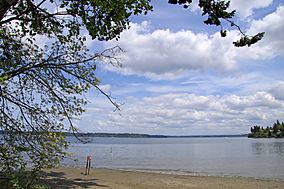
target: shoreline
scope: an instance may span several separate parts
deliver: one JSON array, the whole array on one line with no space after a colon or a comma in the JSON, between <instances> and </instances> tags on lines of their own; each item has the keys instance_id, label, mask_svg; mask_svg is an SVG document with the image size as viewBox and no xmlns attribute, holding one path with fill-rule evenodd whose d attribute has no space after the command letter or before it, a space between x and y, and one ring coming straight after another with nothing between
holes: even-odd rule
<instances>
[{"instance_id":1,"label":"shoreline","mask_svg":"<svg viewBox=\"0 0 284 189\"><path fill-rule=\"evenodd\" d=\"M251 176L242 175L226 174L218 174L202 172L193 172L184 170L164 169L159 169L143 168L139 168L131 167L127 168L119 167L111 167L97 166L95 167L91 167L91 169L101 169L112 170L117 171L115 170L122 171L136 172L149 173L153 173L162 174L173 175L188 176L207 177L211 177L240 178L245 178L262 180L281 181L283 181L284 183L284 178L263 177ZM61 165L57 168L68 168L81 169L85 169L84 167L80 166L75 166Z\"/></svg>"},{"instance_id":2,"label":"shoreline","mask_svg":"<svg viewBox=\"0 0 284 189\"><path fill-rule=\"evenodd\" d=\"M241 189L250 188L248 189L275 188L284 188L284 180L275 180L258 178L233 176L210 176L183 174L174 174L175 172L156 171L154 172L150 170L135 170L100 168L91 168L90 175L85 175L85 168L59 167L43 171L44 179L41 179L43 183L53 188L72 188L76 189L85 188L95 189L105 187L116 189L141 189L145 188L154 189L168 189L172 188L185 189L220 189L224 188Z\"/></svg>"},{"instance_id":3,"label":"shoreline","mask_svg":"<svg viewBox=\"0 0 284 189\"><path fill-rule=\"evenodd\" d=\"M206 177L212 177L231 178L243 178L261 180L282 181L284 182L284 178L272 178L260 177L246 176L236 175L232 175L226 174L228 175L222 174L224 175L218 174L213 174L197 172L193 172L180 170L176 170L158 169L145 169L127 168L112 168L102 167L98 167L98 169L103 169L116 170L134 172L151 173L164 174L168 175L187 176ZM95 167L94 169L96 169Z\"/></svg>"}]
</instances>

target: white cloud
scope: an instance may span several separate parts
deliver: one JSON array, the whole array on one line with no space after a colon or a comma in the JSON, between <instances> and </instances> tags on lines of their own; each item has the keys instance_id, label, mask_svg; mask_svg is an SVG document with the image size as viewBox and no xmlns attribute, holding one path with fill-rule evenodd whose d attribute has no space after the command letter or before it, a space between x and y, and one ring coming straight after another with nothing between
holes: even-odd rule
<instances>
[{"instance_id":1,"label":"white cloud","mask_svg":"<svg viewBox=\"0 0 284 189\"><path fill-rule=\"evenodd\" d=\"M241 18L246 18L252 15L255 9L258 9L267 7L272 4L273 0L231 0L230 8L231 10L235 9Z\"/></svg>"},{"instance_id":2,"label":"white cloud","mask_svg":"<svg viewBox=\"0 0 284 189\"><path fill-rule=\"evenodd\" d=\"M272 59L277 57L284 58L284 37L283 33L284 29L284 6L279 6L276 11L272 13L267 15L261 19L257 20L252 20L248 29L247 34L254 35L260 32L266 32L262 40L255 44L250 47L244 47L235 49L231 49L236 55L235 60L239 66L244 62L243 66L246 66L247 62L253 61L261 63L266 62L263 60L270 60L274 62L276 61Z\"/></svg>"},{"instance_id":3,"label":"white cloud","mask_svg":"<svg viewBox=\"0 0 284 189\"><path fill-rule=\"evenodd\" d=\"M191 4L190 5L190 9L193 11L200 11L201 12L199 5L199 1L197 0L193 0Z\"/></svg>"},{"instance_id":4,"label":"white cloud","mask_svg":"<svg viewBox=\"0 0 284 189\"><path fill-rule=\"evenodd\" d=\"M209 36L204 33L200 33L196 34L188 30L187 31L183 30L178 32L173 32L168 29L166 30L156 30L152 33L148 31L150 26L148 22L143 22L140 24L132 24L131 29L122 33L121 38L118 42L108 43L109 47L117 44L126 51L123 63L124 73L131 73L142 74L150 77L161 76L165 78L178 77L174 75L181 75L190 70L197 70L201 71L214 70L221 72L226 72L234 70L236 67L236 63L235 59L236 53L229 49L234 48L232 44L232 38L235 38L236 34L234 31L229 34L227 38L221 38L219 33Z\"/></svg>"},{"instance_id":5,"label":"white cloud","mask_svg":"<svg viewBox=\"0 0 284 189\"><path fill-rule=\"evenodd\" d=\"M269 91L275 98L280 100L284 100L284 82L280 82Z\"/></svg>"},{"instance_id":6,"label":"white cloud","mask_svg":"<svg viewBox=\"0 0 284 189\"><path fill-rule=\"evenodd\" d=\"M136 74L145 76L156 79L175 79L186 76L192 71L202 71L200 72L216 71L220 73L230 73L239 69L243 62L247 62L253 60L268 60L280 55L284 57L284 35L282 35L284 28L284 6L279 6L276 11L259 20L252 20L247 34L255 34L264 31L266 32L264 38L259 42L250 47L236 48L231 43L239 38L239 34L236 30L228 31L227 38L221 38L219 32L209 36L207 33L194 33L189 30L182 30L177 32L173 32L168 29L164 30L161 29L150 32L151 26L149 22L143 22L140 24L133 24L131 29L122 33L121 38L118 42L114 41L106 44L110 46L117 44L123 48L126 52L123 61L123 69L118 71L124 74Z\"/></svg>"},{"instance_id":7,"label":"white cloud","mask_svg":"<svg viewBox=\"0 0 284 189\"><path fill-rule=\"evenodd\" d=\"M173 32L168 29L151 31L151 25L148 21L140 24L132 24L132 28L121 35L121 40L107 44L111 46L118 44L126 51L121 72L125 74L132 74L141 75L156 79L181 79L164 82L156 81L152 83L144 78L140 78L135 81L126 82L117 87L112 83L112 92L122 98L125 103L122 107L122 113L113 113L113 107L107 106L103 103L93 103L88 109L86 116L79 125L93 132L134 132L156 134L224 134L245 133L249 132L249 128L255 124L266 126L272 124L275 120L284 117L284 88L283 79L279 76L273 75L273 71L277 69L266 65L257 65L262 64L276 62L278 66L279 60L271 59L277 56L283 57L284 41L282 33L284 29L284 6L279 6L276 11L258 20L251 20L248 32L252 34L262 31L266 32L264 39L251 47L239 48L234 47L232 43L239 34L235 31L229 31L227 38L221 38L219 33L211 35L184 30L177 32ZM255 8L266 5L253 0L253 4L243 10L248 16ZM139 96L135 97L139 92Z\"/></svg>"},{"instance_id":8,"label":"white cloud","mask_svg":"<svg viewBox=\"0 0 284 189\"><path fill-rule=\"evenodd\" d=\"M133 99L131 103L126 104L120 114L111 112L103 114L105 118L97 119L91 116L84 121L89 120L88 127L92 127L97 132L134 132L156 134L182 134L186 135L197 134L234 134L246 133L253 124L271 124L275 119L279 119L284 116L284 102L275 98L271 94L264 92L259 92L252 95L244 96L230 95L218 96L210 95L206 96L186 93L178 94L174 93L152 97L148 97ZM79 124L84 126L84 123ZM105 108L103 111L107 112Z\"/></svg>"},{"instance_id":9,"label":"white cloud","mask_svg":"<svg viewBox=\"0 0 284 189\"><path fill-rule=\"evenodd\" d=\"M270 58L274 57L278 55L284 57L284 37L283 33L284 29L284 6L279 6L276 11L264 17L263 19L257 20L252 21L250 28L248 32L248 33L253 34L264 31L265 35L263 39L257 44L252 49L248 48L247 55L254 59L263 59Z\"/></svg>"}]
</instances>

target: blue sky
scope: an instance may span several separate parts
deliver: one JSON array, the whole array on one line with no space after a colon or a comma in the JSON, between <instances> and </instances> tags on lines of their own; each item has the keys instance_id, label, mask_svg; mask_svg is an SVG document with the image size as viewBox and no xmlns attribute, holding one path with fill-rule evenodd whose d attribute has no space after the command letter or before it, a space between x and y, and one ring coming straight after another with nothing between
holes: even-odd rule
<instances>
[{"instance_id":1,"label":"blue sky","mask_svg":"<svg viewBox=\"0 0 284 189\"><path fill-rule=\"evenodd\" d=\"M193 1L192 6L188 9L168 4L166 0L157 0L152 2L154 11L145 16L131 17L131 28L121 34L121 39L108 42L87 41L87 45L94 51L119 45L126 52L117 56L122 64L121 68L111 66L104 63L99 64L97 74L102 81L100 87L110 94L117 102L122 104L120 112L114 112L114 107L101 95L96 90L91 90L87 95L89 102L86 112L76 123L82 131L91 132L121 132L178 135L218 134L241 134L249 132L250 127L256 124L264 126L270 125L278 119L284 122L284 34L284 0L231 0L232 9L238 10L235 20L249 34L254 34L265 31L266 35L262 41L250 47L238 48L234 47L232 42L240 37L236 28L230 28L226 38L221 38L219 32L220 28L203 24L204 17L200 16L200 11L197 6L197 1Z\"/></svg>"}]
</instances>

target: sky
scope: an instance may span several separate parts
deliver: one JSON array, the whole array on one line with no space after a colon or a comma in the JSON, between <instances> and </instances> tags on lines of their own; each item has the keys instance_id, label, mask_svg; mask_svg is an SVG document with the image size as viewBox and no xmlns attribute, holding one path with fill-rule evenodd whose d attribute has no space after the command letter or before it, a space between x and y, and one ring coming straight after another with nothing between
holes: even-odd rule
<instances>
[{"instance_id":1,"label":"sky","mask_svg":"<svg viewBox=\"0 0 284 189\"><path fill-rule=\"evenodd\" d=\"M220 27L208 26L203 23L206 17L202 17L196 1L187 9L177 5L169 5L166 0L152 0L154 11L148 14L131 18L131 28L121 34L121 38L117 41L102 42L87 40L87 46L94 51L108 48L118 45L126 52L118 56L122 67L117 67L102 63L98 64L97 75L101 81L100 87L113 97L115 101L121 104L121 111L117 111L107 99L96 90L91 90L86 96L89 102L86 108L86 112L75 122L81 131L88 132L137 133L174 135L197 135L242 134L248 133L253 125L270 126L278 119L284 121L284 0L231 0L231 10L236 9L237 13L234 21L241 26L246 33L252 35L262 31L266 32L264 38L258 43L249 47L237 48L231 43L239 39L240 35L236 28L229 28L227 38L220 38Z\"/></svg>"}]
</instances>

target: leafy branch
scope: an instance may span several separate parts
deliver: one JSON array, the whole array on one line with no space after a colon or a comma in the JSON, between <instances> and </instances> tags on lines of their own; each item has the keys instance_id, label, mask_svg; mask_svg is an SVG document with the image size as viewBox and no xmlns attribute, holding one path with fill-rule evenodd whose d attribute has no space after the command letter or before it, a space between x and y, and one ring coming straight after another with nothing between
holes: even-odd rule
<instances>
[{"instance_id":1,"label":"leafy branch","mask_svg":"<svg viewBox=\"0 0 284 189\"><path fill-rule=\"evenodd\" d=\"M236 10L229 12L226 10L228 9L230 5L230 1L221 0L215 1L217 0L199 0L199 6L202 10L202 16L208 15L208 19L204 21L205 24L210 25L220 26L221 28L220 33L221 37L226 37L227 35L227 30L224 30L222 25L222 21L220 20L223 20L229 23L231 27L236 27L240 33L242 35L240 39L232 43L237 47L251 46L261 40L264 36L265 32L261 32L256 34L257 35L250 36L246 34L245 33L241 28L239 25L237 25L234 21L230 20L235 16ZM168 2L172 4L178 4L183 5L184 8L188 8L192 2L192 0L169 0Z\"/></svg>"}]
</instances>

